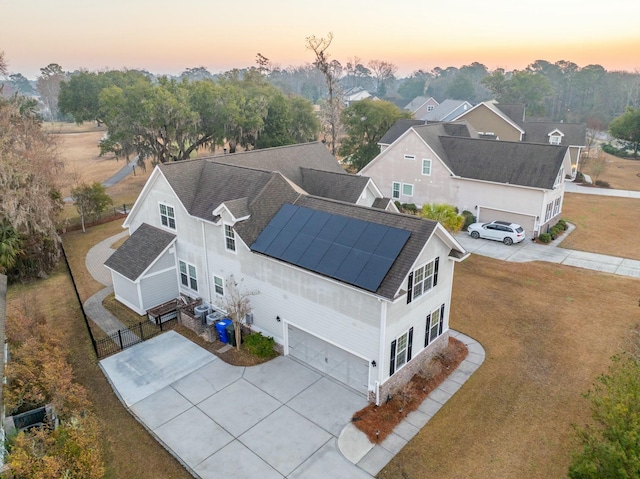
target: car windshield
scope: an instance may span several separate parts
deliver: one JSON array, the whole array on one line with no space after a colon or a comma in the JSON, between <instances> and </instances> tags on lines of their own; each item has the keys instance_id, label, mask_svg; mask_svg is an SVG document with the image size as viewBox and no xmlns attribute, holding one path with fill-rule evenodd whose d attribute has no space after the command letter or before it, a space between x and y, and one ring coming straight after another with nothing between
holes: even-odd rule
<instances>
[{"instance_id":1,"label":"car windshield","mask_svg":"<svg viewBox=\"0 0 640 479\"><path fill-rule=\"evenodd\" d=\"M516 227L516 232L521 233L524 231L522 227L518 227L517 229Z\"/></svg>"}]
</instances>

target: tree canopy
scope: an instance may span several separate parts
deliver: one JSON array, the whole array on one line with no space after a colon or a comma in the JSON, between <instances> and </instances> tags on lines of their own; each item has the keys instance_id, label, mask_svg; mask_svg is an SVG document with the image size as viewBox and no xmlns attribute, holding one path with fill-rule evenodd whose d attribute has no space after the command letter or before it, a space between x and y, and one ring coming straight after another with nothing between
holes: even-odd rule
<instances>
[{"instance_id":1,"label":"tree canopy","mask_svg":"<svg viewBox=\"0 0 640 479\"><path fill-rule=\"evenodd\" d=\"M609 126L609 130L612 136L619 139L633 143L634 152L634 156L637 156L640 143L640 109L630 107L620 116L612 120Z\"/></svg>"},{"instance_id":2,"label":"tree canopy","mask_svg":"<svg viewBox=\"0 0 640 479\"><path fill-rule=\"evenodd\" d=\"M382 137L397 120L403 118L411 118L411 113L400 109L390 102L370 99L355 102L344 110L342 116L342 122L345 126L346 134L340 149L340 153L348 164L357 170L363 169L379 152L378 142Z\"/></svg>"},{"instance_id":3,"label":"tree canopy","mask_svg":"<svg viewBox=\"0 0 640 479\"><path fill-rule=\"evenodd\" d=\"M455 206L447 204L430 203L423 206L419 213L421 217L437 221L450 232L453 233L459 232L462 228L464 223L464 217L459 215Z\"/></svg>"}]
</instances>

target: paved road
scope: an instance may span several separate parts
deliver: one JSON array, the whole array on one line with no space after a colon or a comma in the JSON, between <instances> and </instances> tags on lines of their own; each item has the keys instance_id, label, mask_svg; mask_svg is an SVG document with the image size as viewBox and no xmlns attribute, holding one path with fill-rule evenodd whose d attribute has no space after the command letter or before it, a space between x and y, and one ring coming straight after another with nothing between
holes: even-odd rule
<instances>
[{"instance_id":1,"label":"paved road","mask_svg":"<svg viewBox=\"0 0 640 479\"><path fill-rule=\"evenodd\" d=\"M636 198L640 199L640 191L623 190L591 187L584 186L571 182L567 182L565 185L565 192L594 195L619 197Z\"/></svg>"}]
</instances>

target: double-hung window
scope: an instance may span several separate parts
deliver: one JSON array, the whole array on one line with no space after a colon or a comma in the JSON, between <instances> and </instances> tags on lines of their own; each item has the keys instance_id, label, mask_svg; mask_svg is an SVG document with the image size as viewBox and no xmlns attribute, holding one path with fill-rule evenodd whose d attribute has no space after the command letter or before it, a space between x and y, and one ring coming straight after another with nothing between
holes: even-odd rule
<instances>
[{"instance_id":1,"label":"double-hung window","mask_svg":"<svg viewBox=\"0 0 640 479\"><path fill-rule=\"evenodd\" d=\"M161 224L166 227L173 229L176 229L174 208L165 204L161 203L159 205L160 212Z\"/></svg>"},{"instance_id":2,"label":"double-hung window","mask_svg":"<svg viewBox=\"0 0 640 479\"><path fill-rule=\"evenodd\" d=\"M424 345L425 347L429 344L433 342L443 331L444 313L444 303L441 307L435 310L427 316L426 321L425 341Z\"/></svg>"},{"instance_id":3,"label":"double-hung window","mask_svg":"<svg viewBox=\"0 0 640 479\"><path fill-rule=\"evenodd\" d=\"M232 251L236 251L235 236L232 226L226 224L224 225L225 237L225 246L227 250Z\"/></svg>"},{"instance_id":4,"label":"double-hung window","mask_svg":"<svg viewBox=\"0 0 640 479\"><path fill-rule=\"evenodd\" d=\"M559 197L555 199L553 209L553 216L559 215L560 211L561 198Z\"/></svg>"},{"instance_id":5,"label":"double-hung window","mask_svg":"<svg viewBox=\"0 0 640 479\"><path fill-rule=\"evenodd\" d=\"M551 219L553 210L553 202L549 202L547 206L545 216L545 222Z\"/></svg>"},{"instance_id":6,"label":"double-hung window","mask_svg":"<svg viewBox=\"0 0 640 479\"><path fill-rule=\"evenodd\" d=\"M215 294L220 296L224 296L224 281L222 277L217 276L213 275L214 283L214 288Z\"/></svg>"},{"instance_id":7,"label":"double-hung window","mask_svg":"<svg viewBox=\"0 0 640 479\"><path fill-rule=\"evenodd\" d=\"M403 366L411 359L413 335L413 328L410 328L408 331L401 335L393 341L392 340L390 351L390 375L392 375Z\"/></svg>"},{"instance_id":8,"label":"double-hung window","mask_svg":"<svg viewBox=\"0 0 640 479\"><path fill-rule=\"evenodd\" d=\"M425 175L431 175L431 159L423 159L422 162L422 174Z\"/></svg>"},{"instance_id":9,"label":"double-hung window","mask_svg":"<svg viewBox=\"0 0 640 479\"><path fill-rule=\"evenodd\" d=\"M392 185L392 199L399 199L400 197L401 182L393 182Z\"/></svg>"},{"instance_id":10,"label":"double-hung window","mask_svg":"<svg viewBox=\"0 0 640 479\"><path fill-rule=\"evenodd\" d=\"M439 262L439 256L433 260L422 266L416 269L409 275L407 297L407 303L417 299L424 294L437 285Z\"/></svg>"},{"instance_id":11,"label":"double-hung window","mask_svg":"<svg viewBox=\"0 0 640 479\"><path fill-rule=\"evenodd\" d=\"M180 276L180 280L182 285L193 290L194 291L198 291L197 276L197 271L195 266L187 263L183 261L179 261Z\"/></svg>"}]
</instances>

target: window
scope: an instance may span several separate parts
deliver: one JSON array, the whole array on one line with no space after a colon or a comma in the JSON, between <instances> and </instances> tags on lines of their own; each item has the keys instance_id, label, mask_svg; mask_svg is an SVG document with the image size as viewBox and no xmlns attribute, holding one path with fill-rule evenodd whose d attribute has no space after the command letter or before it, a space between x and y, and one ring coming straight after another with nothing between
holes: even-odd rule
<instances>
[{"instance_id":1,"label":"window","mask_svg":"<svg viewBox=\"0 0 640 479\"><path fill-rule=\"evenodd\" d=\"M551 219L552 215L553 207L553 201L547 205L545 217L545 222Z\"/></svg>"},{"instance_id":2,"label":"window","mask_svg":"<svg viewBox=\"0 0 640 479\"><path fill-rule=\"evenodd\" d=\"M235 234L232 228L232 226L224 224L225 232L225 243L226 249L230 251L234 251L236 250L235 243Z\"/></svg>"},{"instance_id":3,"label":"window","mask_svg":"<svg viewBox=\"0 0 640 479\"><path fill-rule=\"evenodd\" d=\"M560 168L558 174L554 183L554 188L562 183L564 176L563 168Z\"/></svg>"},{"instance_id":4,"label":"window","mask_svg":"<svg viewBox=\"0 0 640 479\"><path fill-rule=\"evenodd\" d=\"M410 328L408 331L397 338L391 344L390 371L390 375L392 375L403 366L411 359L413 332L413 328Z\"/></svg>"},{"instance_id":5,"label":"window","mask_svg":"<svg viewBox=\"0 0 640 479\"><path fill-rule=\"evenodd\" d=\"M395 199L399 199L400 197L400 192L401 184L398 182L393 182L392 185L392 198Z\"/></svg>"},{"instance_id":6,"label":"window","mask_svg":"<svg viewBox=\"0 0 640 479\"><path fill-rule=\"evenodd\" d=\"M443 331L444 313L444 303L441 307L435 310L427 316L426 321L425 341L424 345L425 347L429 344L433 342Z\"/></svg>"},{"instance_id":7,"label":"window","mask_svg":"<svg viewBox=\"0 0 640 479\"><path fill-rule=\"evenodd\" d=\"M433 106L435 105L428 105L427 108L427 112L429 112L433 111L435 107Z\"/></svg>"},{"instance_id":8,"label":"window","mask_svg":"<svg viewBox=\"0 0 640 479\"><path fill-rule=\"evenodd\" d=\"M561 136L559 135L551 135L549 138L549 143L552 145L560 145L561 143Z\"/></svg>"},{"instance_id":9,"label":"window","mask_svg":"<svg viewBox=\"0 0 640 479\"><path fill-rule=\"evenodd\" d=\"M418 298L437 285L439 264L439 256L432 261L416 269L409 276L408 281L407 304Z\"/></svg>"},{"instance_id":10,"label":"window","mask_svg":"<svg viewBox=\"0 0 640 479\"><path fill-rule=\"evenodd\" d=\"M196 267L190 264L188 264L182 261L179 261L180 275L180 280L182 285L191 289L195 291L198 291Z\"/></svg>"},{"instance_id":11,"label":"window","mask_svg":"<svg viewBox=\"0 0 640 479\"><path fill-rule=\"evenodd\" d=\"M422 174L425 175L431 175L431 160L429 159L423 159L422 162Z\"/></svg>"},{"instance_id":12,"label":"window","mask_svg":"<svg viewBox=\"0 0 640 479\"><path fill-rule=\"evenodd\" d=\"M222 277L216 276L214 275L213 280L214 278L214 288L215 294L219 295L220 296L224 296L224 281Z\"/></svg>"},{"instance_id":13,"label":"window","mask_svg":"<svg viewBox=\"0 0 640 479\"><path fill-rule=\"evenodd\" d=\"M411 155L405 154L404 157L405 160L415 160L415 155Z\"/></svg>"},{"instance_id":14,"label":"window","mask_svg":"<svg viewBox=\"0 0 640 479\"><path fill-rule=\"evenodd\" d=\"M172 229L176 229L175 220L174 208L165 204L160 203L159 206L160 210L161 224L166 227L168 227Z\"/></svg>"},{"instance_id":15,"label":"window","mask_svg":"<svg viewBox=\"0 0 640 479\"><path fill-rule=\"evenodd\" d=\"M561 199L560 197L556 198L556 199L554 203L553 210L553 216L555 216L559 214L560 212Z\"/></svg>"},{"instance_id":16,"label":"window","mask_svg":"<svg viewBox=\"0 0 640 479\"><path fill-rule=\"evenodd\" d=\"M413 196L413 185L411 184L403 184L402 187L402 194L405 196Z\"/></svg>"}]
</instances>

